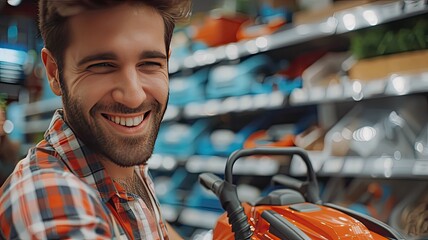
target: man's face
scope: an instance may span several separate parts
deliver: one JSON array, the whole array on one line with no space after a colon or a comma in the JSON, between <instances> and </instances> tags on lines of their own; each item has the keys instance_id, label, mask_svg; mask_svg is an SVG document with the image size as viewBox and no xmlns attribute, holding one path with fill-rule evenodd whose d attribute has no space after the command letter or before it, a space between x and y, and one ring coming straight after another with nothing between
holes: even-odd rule
<instances>
[{"instance_id":1,"label":"man's face","mask_svg":"<svg viewBox=\"0 0 428 240\"><path fill-rule=\"evenodd\" d=\"M144 163L151 155L161 120L166 108L168 96L168 84L167 55L164 42L164 26L162 17L154 10L145 6L132 6L125 3L113 8L87 12L73 17L69 20L71 31L71 42L64 55L64 71L62 75L65 86L62 93L65 119L79 138L92 149L99 152L109 160L121 166L131 166Z\"/></svg>"}]
</instances>

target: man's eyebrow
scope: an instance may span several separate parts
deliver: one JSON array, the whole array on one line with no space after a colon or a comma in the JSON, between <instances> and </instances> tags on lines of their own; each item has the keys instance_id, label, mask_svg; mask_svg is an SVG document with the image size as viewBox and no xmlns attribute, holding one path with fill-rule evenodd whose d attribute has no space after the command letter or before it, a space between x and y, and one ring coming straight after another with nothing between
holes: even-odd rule
<instances>
[{"instance_id":1,"label":"man's eyebrow","mask_svg":"<svg viewBox=\"0 0 428 240\"><path fill-rule=\"evenodd\" d=\"M152 50L154 51L143 51L140 55L140 59L154 58L167 59L167 56L163 53L160 51Z\"/></svg>"},{"instance_id":2,"label":"man's eyebrow","mask_svg":"<svg viewBox=\"0 0 428 240\"><path fill-rule=\"evenodd\" d=\"M101 60L116 60L117 58L116 54L115 54L111 52L108 52L104 53L100 53L87 56L83 58L78 62L77 66L81 66L89 62Z\"/></svg>"}]
</instances>

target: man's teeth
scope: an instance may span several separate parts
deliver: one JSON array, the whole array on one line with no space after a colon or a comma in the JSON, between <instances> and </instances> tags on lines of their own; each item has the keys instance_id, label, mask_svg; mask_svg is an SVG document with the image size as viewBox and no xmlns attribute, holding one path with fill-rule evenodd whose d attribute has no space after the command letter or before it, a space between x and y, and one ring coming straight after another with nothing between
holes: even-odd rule
<instances>
[{"instance_id":1,"label":"man's teeth","mask_svg":"<svg viewBox=\"0 0 428 240\"><path fill-rule=\"evenodd\" d=\"M130 118L115 116L108 116L108 119L113 122L120 125L125 126L131 127L132 126L136 126L140 124L144 120L144 116L143 115L139 116Z\"/></svg>"}]
</instances>

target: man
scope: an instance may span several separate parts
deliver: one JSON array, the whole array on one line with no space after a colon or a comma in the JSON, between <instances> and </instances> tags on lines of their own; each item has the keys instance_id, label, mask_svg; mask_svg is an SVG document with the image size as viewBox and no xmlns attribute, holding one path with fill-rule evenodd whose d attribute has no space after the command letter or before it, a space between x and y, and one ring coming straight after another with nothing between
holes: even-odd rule
<instances>
[{"instance_id":1,"label":"man","mask_svg":"<svg viewBox=\"0 0 428 240\"><path fill-rule=\"evenodd\" d=\"M27 157L20 162L0 190L0 237L10 239L120 239L175 239L178 235L163 221L153 189L153 185L148 175L146 163L152 152L159 126L167 105L168 93L168 66L169 46L175 22L189 13L190 0L143 0L139 1L91 0L42 0L39 4L39 27L46 46L41 53L52 92L62 97L63 108L55 113L43 140L34 148L30 149Z\"/></svg>"}]
</instances>

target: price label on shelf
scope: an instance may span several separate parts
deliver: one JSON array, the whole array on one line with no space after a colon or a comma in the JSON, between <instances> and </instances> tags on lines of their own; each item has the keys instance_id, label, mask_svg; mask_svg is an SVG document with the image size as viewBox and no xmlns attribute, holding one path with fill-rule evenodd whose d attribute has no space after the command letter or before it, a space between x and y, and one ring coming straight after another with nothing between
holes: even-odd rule
<instances>
[{"instance_id":1,"label":"price label on shelf","mask_svg":"<svg viewBox=\"0 0 428 240\"><path fill-rule=\"evenodd\" d=\"M310 101L320 101L324 99L326 95L326 91L325 87L314 87L310 89L309 94Z\"/></svg>"},{"instance_id":2,"label":"price label on shelf","mask_svg":"<svg viewBox=\"0 0 428 240\"><path fill-rule=\"evenodd\" d=\"M413 167L412 172L413 175L423 175L428 176L428 161L424 160L420 161L416 161Z\"/></svg>"},{"instance_id":3,"label":"price label on shelf","mask_svg":"<svg viewBox=\"0 0 428 240\"><path fill-rule=\"evenodd\" d=\"M388 157L382 157L380 158L371 160L373 163L372 167L370 169L372 176L381 176L386 177L388 178L392 176L393 160L392 158Z\"/></svg>"},{"instance_id":4,"label":"price label on shelf","mask_svg":"<svg viewBox=\"0 0 428 240\"><path fill-rule=\"evenodd\" d=\"M334 84L329 86L328 86L326 90L325 99L329 99L332 100L336 99L339 100L343 98L344 90L343 91L343 86L339 84Z\"/></svg>"},{"instance_id":5,"label":"price label on shelf","mask_svg":"<svg viewBox=\"0 0 428 240\"><path fill-rule=\"evenodd\" d=\"M290 103L293 104L300 104L304 103L309 100L308 93L307 89L303 89L297 88L292 91L290 97Z\"/></svg>"},{"instance_id":6,"label":"price label on shelf","mask_svg":"<svg viewBox=\"0 0 428 240\"><path fill-rule=\"evenodd\" d=\"M324 163L322 171L326 174L336 173L340 172L344 163L344 159L342 158L330 158Z\"/></svg>"},{"instance_id":7,"label":"price label on shelf","mask_svg":"<svg viewBox=\"0 0 428 240\"><path fill-rule=\"evenodd\" d=\"M347 175L352 175L361 174L363 170L365 161L361 158L347 158L344 164L344 166L342 172Z\"/></svg>"}]
</instances>

